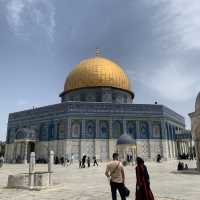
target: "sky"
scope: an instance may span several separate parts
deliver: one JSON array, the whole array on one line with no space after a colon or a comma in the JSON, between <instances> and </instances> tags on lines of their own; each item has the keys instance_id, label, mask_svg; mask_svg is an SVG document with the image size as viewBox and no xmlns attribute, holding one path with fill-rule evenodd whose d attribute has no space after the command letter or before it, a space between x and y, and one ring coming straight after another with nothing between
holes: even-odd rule
<instances>
[{"instance_id":1,"label":"sky","mask_svg":"<svg viewBox=\"0 0 200 200\"><path fill-rule=\"evenodd\" d=\"M187 114L194 111L195 100L200 88L200 42L199 38L200 32L200 0L128 0L124 1L120 0L56 0L0 0L0 140L5 140L7 128L8 114L12 112L53 104L61 102L58 95L62 92L67 75L82 59L94 56L96 47L100 48L102 55L115 61L127 72L135 95L134 103L153 103L157 100L159 104L166 105L185 117L187 128L190 128L190 120Z\"/></svg>"}]
</instances>

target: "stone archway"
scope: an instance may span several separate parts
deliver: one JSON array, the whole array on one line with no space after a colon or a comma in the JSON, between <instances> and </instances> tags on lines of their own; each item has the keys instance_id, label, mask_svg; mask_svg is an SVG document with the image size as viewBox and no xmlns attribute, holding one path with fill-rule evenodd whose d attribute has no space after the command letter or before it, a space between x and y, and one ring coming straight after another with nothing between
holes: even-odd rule
<instances>
[{"instance_id":1,"label":"stone archway","mask_svg":"<svg viewBox=\"0 0 200 200\"><path fill-rule=\"evenodd\" d=\"M30 141L29 143L28 141L27 148L27 159L29 163L30 157L31 152L35 152L35 142Z\"/></svg>"}]
</instances>

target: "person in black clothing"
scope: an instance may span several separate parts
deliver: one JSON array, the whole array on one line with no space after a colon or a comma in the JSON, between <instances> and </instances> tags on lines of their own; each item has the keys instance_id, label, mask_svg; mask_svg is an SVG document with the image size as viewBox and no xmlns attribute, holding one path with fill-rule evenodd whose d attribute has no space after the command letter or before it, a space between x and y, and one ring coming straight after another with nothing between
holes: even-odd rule
<instances>
[{"instance_id":1,"label":"person in black clothing","mask_svg":"<svg viewBox=\"0 0 200 200\"><path fill-rule=\"evenodd\" d=\"M59 159L57 155L55 158L55 163L56 165L59 164Z\"/></svg>"},{"instance_id":2,"label":"person in black clothing","mask_svg":"<svg viewBox=\"0 0 200 200\"><path fill-rule=\"evenodd\" d=\"M161 160L161 155L159 153L157 156L157 162L160 162Z\"/></svg>"},{"instance_id":3,"label":"person in black clothing","mask_svg":"<svg viewBox=\"0 0 200 200\"><path fill-rule=\"evenodd\" d=\"M64 165L64 157L61 157L60 160L61 165Z\"/></svg>"},{"instance_id":4,"label":"person in black clothing","mask_svg":"<svg viewBox=\"0 0 200 200\"><path fill-rule=\"evenodd\" d=\"M90 157L88 155L87 160L87 164L89 168L90 166Z\"/></svg>"},{"instance_id":5,"label":"person in black clothing","mask_svg":"<svg viewBox=\"0 0 200 200\"><path fill-rule=\"evenodd\" d=\"M94 162L93 166L97 165L98 166L97 160L95 155L93 158Z\"/></svg>"},{"instance_id":6,"label":"person in black clothing","mask_svg":"<svg viewBox=\"0 0 200 200\"><path fill-rule=\"evenodd\" d=\"M136 169L136 180L137 178L136 185L136 200L154 200L154 197L152 192L150 188L150 180L149 175L147 169L147 168L144 164L144 160L142 158L138 157L136 159L137 165L135 169Z\"/></svg>"},{"instance_id":7,"label":"person in black clothing","mask_svg":"<svg viewBox=\"0 0 200 200\"><path fill-rule=\"evenodd\" d=\"M83 155L82 160L82 168L85 168L86 156L87 155Z\"/></svg>"},{"instance_id":8,"label":"person in black clothing","mask_svg":"<svg viewBox=\"0 0 200 200\"><path fill-rule=\"evenodd\" d=\"M184 169L184 164L183 163L179 161L177 168L178 172L179 171Z\"/></svg>"}]
</instances>

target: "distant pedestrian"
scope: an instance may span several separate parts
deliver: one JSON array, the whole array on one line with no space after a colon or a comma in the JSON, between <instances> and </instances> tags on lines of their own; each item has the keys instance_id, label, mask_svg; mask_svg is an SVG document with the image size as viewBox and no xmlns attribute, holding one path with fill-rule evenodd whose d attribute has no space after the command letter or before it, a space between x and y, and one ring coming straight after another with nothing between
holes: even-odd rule
<instances>
[{"instance_id":1,"label":"distant pedestrian","mask_svg":"<svg viewBox=\"0 0 200 200\"><path fill-rule=\"evenodd\" d=\"M86 159L86 155L83 155L82 160L82 166L81 164L82 168L85 168Z\"/></svg>"},{"instance_id":2,"label":"distant pedestrian","mask_svg":"<svg viewBox=\"0 0 200 200\"><path fill-rule=\"evenodd\" d=\"M73 164L74 156L72 153L71 157L70 164Z\"/></svg>"},{"instance_id":3,"label":"distant pedestrian","mask_svg":"<svg viewBox=\"0 0 200 200\"><path fill-rule=\"evenodd\" d=\"M179 161L177 168L178 172L179 171L184 169L184 163L183 163Z\"/></svg>"},{"instance_id":4,"label":"distant pedestrian","mask_svg":"<svg viewBox=\"0 0 200 200\"><path fill-rule=\"evenodd\" d=\"M146 167L142 158L138 157L136 159L137 164L136 169L136 176L137 180L136 185L136 200L154 200L154 197L151 191L150 186L150 181L148 172Z\"/></svg>"},{"instance_id":5,"label":"distant pedestrian","mask_svg":"<svg viewBox=\"0 0 200 200\"><path fill-rule=\"evenodd\" d=\"M95 155L93 158L94 163L93 161L93 166L97 165L98 166L97 160Z\"/></svg>"},{"instance_id":6,"label":"distant pedestrian","mask_svg":"<svg viewBox=\"0 0 200 200\"><path fill-rule=\"evenodd\" d=\"M55 163L56 165L59 164L59 159L57 155L55 158ZM40 161L40 163L41 163L41 162Z\"/></svg>"},{"instance_id":7,"label":"distant pedestrian","mask_svg":"<svg viewBox=\"0 0 200 200\"><path fill-rule=\"evenodd\" d=\"M158 153L156 161L159 163L160 163L161 159L161 155L159 154Z\"/></svg>"},{"instance_id":8,"label":"distant pedestrian","mask_svg":"<svg viewBox=\"0 0 200 200\"><path fill-rule=\"evenodd\" d=\"M63 165L64 167L65 161L64 157L61 157L60 160L61 165Z\"/></svg>"},{"instance_id":9,"label":"distant pedestrian","mask_svg":"<svg viewBox=\"0 0 200 200\"><path fill-rule=\"evenodd\" d=\"M185 163L184 170L188 170L188 165L186 164Z\"/></svg>"},{"instance_id":10,"label":"distant pedestrian","mask_svg":"<svg viewBox=\"0 0 200 200\"><path fill-rule=\"evenodd\" d=\"M88 155L87 160L88 169L90 166L90 157Z\"/></svg>"},{"instance_id":11,"label":"distant pedestrian","mask_svg":"<svg viewBox=\"0 0 200 200\"><path fill-rule=\"evenodd\" d=\"M64 166L68 166L69 164L69 158L67 152L65 155L64 162Z\"/></svg>"}]
</instances>

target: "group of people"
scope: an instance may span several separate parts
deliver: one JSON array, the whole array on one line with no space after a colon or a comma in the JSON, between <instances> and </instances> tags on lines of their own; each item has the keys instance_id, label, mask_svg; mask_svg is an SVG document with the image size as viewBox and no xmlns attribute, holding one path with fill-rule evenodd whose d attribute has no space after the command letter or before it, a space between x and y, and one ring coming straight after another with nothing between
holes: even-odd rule
<instances>
[{"instance_id":1,"label":"group of people","mask_svg":"<svg viewBox=\"0 0 200 200\"><path fill-rule=\"evenodd\" d=\"M54 158L54 164L57 164L55 165L60 164L64 166L68 166L72 164L73 164L74 156L72 153L70 160L68 157L68 156L67 154L64 158L63 156L59 158L60 157L56 156Z\"/></svg>"},{"instance_id":2,"label":"group of people","mask_svg":"<svg viewBox=\"0 0 200 200\"><path fill-rule=\"evenodd\" d=\"M91 160L89 156L83 155L82 159L80 160L79 161L79 168L85 168L86 166L86 161L87 163L87 167L90 167L91 163ZM96 166L94 165L98 166L98 164L96 156L93 156L93 166Z\"/></svg>"},{"instance_id":3,"label":"group of people","mask_svg":"<svg viewBox=\"0 0 200 200\"><path fill-rule=\"evenodd\" d=\"M192 153L188 154L182 153L184 154L179 154L179 159L186 159L193 160L195 157L196 156Z\"/></svg>"},{"instance_id":4,"label":"group of people","mask_svg":"<svg viewBox=\"0 0 200 200\"><path fill-rule=\"evenodd\" d=\"M188 165L183 163L184 162L181 162L179 161L177 168L178 171L183 170L188 170Z\"/></svg>"},{"instance_id":5,"label":"group of people","mask_svg":"<svg viewBox=\"0 0 200 200\"><path fill-rule=\"evenodd\" d=\"M113 161L107 164L105 175L108 177L110 183L112 198L112 200L117 200L117 190L118 190L121 197L121 200L126 200L126 198L129 194L130 193L126 191L129 191L125 185L125 174L123 166L120 161L118 161L119 156L116 152L113 155ZM150 188L150 180L148 172L143 159L137 156L136 160L137 164L136 169L136 179L137 177L136 186L136 200L154 200L154 197L152 192Z\"/></svg>"}]
</instances>

